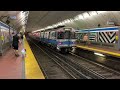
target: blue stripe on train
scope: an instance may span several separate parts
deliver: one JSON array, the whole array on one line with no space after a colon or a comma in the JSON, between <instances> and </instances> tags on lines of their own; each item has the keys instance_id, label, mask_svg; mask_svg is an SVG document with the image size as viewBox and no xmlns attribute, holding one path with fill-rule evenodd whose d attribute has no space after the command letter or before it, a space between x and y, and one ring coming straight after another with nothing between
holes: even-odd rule
<instances>
[{"instance_id":1,"label":"blue stripe on train","mask_svg":"<svg viewBox=\"0 0 120 90\"><path fill-rule=\"evenodd\" d=\"M62 44L60 45L67 45L74 44L74 42L72 41L62 41ZM59 43L59 42L58 41L58 43Z\"/></svg>"},{"instance_id":2,"label":"blue stripe on train","mask_svg":"<svg viewBox=\"0 0 120 90\"><path fill-rule=\"evenodd\" d=\"M40 41L46 43L52 44L56 45L57 43L57 41L53 39L40 38Z\"/></svg>"},{"instance_id":3,"label":"blue stripe on train","mask_svg":"<svg viewBox=\"0 0 120 90\"><path fill-rule=\"evenodd\" d=\"M71 41L63 41L62 44L68 44L66 45L71 44L75 44Z\"/></svg>"},{"instance_id":4,"label":"blue stripe on train","mask_svg":"<svg viewBox=\"0 0 120 90\"><path fill-rule=\"evenodd\" d=\"M57 45L57 41L55 40L50 39L49 38L48 43L51 44Z\"/></svg>"},{"instance_id":5,"label":"blue stripe on train","mask_svg":"<svg viewBox=\"0 0 120 90\"><path fill-rule=\"evenodd\" d=\"M50 45L55 45L59 44L60 41L57 41L53 39L39 38L41 39L39 40L45 43L52 44ZM67 45L74 44L74 42L72 41L61 41L61 45Z\"/></svg>"}]
</instances>

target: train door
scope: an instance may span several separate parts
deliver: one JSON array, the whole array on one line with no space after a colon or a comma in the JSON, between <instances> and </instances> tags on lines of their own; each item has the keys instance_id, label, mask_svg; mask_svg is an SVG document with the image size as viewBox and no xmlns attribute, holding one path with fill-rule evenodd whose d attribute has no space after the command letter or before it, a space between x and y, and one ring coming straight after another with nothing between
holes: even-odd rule
<instances>
[{"instance_id":1,"label":"train door","mask_svg":"<svg viewBox=\"0 0 120 90\"><path fill-rule=\"evenodd\" d=\"M65 43L69 48L70 44L70 31L65 31L64 38L66 43Z\"/></svg>"},{"instance_id":2,"label":"train door","mask_svg":"<svg viewBox=\"0 0 120 90\"><path fill-rule=\"evenodd\" d=\"M68 46L69 48L70 46L72 37L71 39L72 29L73 28L64 28L65 32L65 39L66 39L68 43L67 42Z\"/></svg>"},{"instance_id":3,"label":"train door","mask_svg":"<svg viewBox=\"0 0 120 90\"><path fill-rule=\"evenodd\" d=\"M70 44L71 46L75 46L76 40L77 40L76 36L75 31L71 31L70 34Z\"/></svg>"},{"instance_id":4,"label":"train door","mask_svg":"<svg viewBox=\"0 0 120 90\"><path fill-rule=\"evenodd\" d=\"M48 37L48 45L50 45L50 32L49 30Z\"/></svg>"}]
</instances>

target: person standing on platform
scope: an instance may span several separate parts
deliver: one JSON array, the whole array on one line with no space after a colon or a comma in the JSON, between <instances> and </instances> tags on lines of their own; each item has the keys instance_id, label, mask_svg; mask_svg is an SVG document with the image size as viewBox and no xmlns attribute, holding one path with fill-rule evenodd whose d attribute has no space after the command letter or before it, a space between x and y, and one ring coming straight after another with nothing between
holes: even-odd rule
<instances>
[{"instance_id":1,"label":"person standing on platform","mask_svg":"<svg viewBox=\"0 0 120 90\"><path fill-rule=\"evenodd\" d=\"M10 35L10 48L12 48L13 37L14 36Z\"/></svg>"},{"instance_id":2,"label":"person standing on platform","mask_svg":"<svg viewBox=\"0 0 120 90\"><path fill-rule=\"evenodd\" d=\"M23 38L24 38L22 33L20 33L21 42L23 45Z\"/></svg>"},{"instance_id":3,"label":"person standing on platform","mask_svg":"<svg viewBox=\"0 0 120 90\"><path fill-rule=\"evenodd\" d=\"M88 34L85 34L83 38L84 44L85 45L87 45L88 41Z\"/></svg>"},{"instance_id":4,"label":"person standing on platform","mask_svg":"<svg viewBox=\"0 0 120 90\"><path fill-rule=\"evenodd\" d=\"M19 42L19 38L17 34L16 33L13 37L13 41L12 46L14 50L15 54L15 56L19 56L18 51L19 45L18 47Z\"/></svg>"}]
</instances>

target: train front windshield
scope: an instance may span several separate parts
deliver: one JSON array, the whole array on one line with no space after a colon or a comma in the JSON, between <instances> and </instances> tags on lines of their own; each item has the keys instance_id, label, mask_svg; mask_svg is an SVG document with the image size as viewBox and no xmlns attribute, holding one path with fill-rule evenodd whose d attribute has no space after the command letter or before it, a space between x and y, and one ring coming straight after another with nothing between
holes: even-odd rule
<instances>
[{"instance_id":1,"label":"train front windshield","mask_svg":"<svg viewBox=\"0 0 120 90\"><path fill-rule=\"evenodd\" d=\"M64 32L58 32L57 39L76 39L75 34L75 32L66 31Z\"/></svg>"}]
</instances>

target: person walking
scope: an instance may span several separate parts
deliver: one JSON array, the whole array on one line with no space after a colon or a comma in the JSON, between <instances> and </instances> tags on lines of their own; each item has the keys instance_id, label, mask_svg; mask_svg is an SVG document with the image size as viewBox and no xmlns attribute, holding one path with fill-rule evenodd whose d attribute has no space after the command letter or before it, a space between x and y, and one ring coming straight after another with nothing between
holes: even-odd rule
<instances>
[{"instance_id":1,"label":"person walking","mask_svg":"<svg viewBox=\"0 0 120 90\"><path fill-rule=\"evenodd\" d=\"M13 41L12 46L14 50L15 56L19 56L18 51L19 38L17 34L16 33L13 37Z\"/></svg>"},{"instance_id":2,"label":"person walking","mask_svg":"<svg viewBox=\"0 0 120 90\"><path fill-rule=\"evenodd\" d=\"M23 40L24 36L23 38L23 33L20 33L21 42L23 45Z\"/></svg>"}]
</instances>

